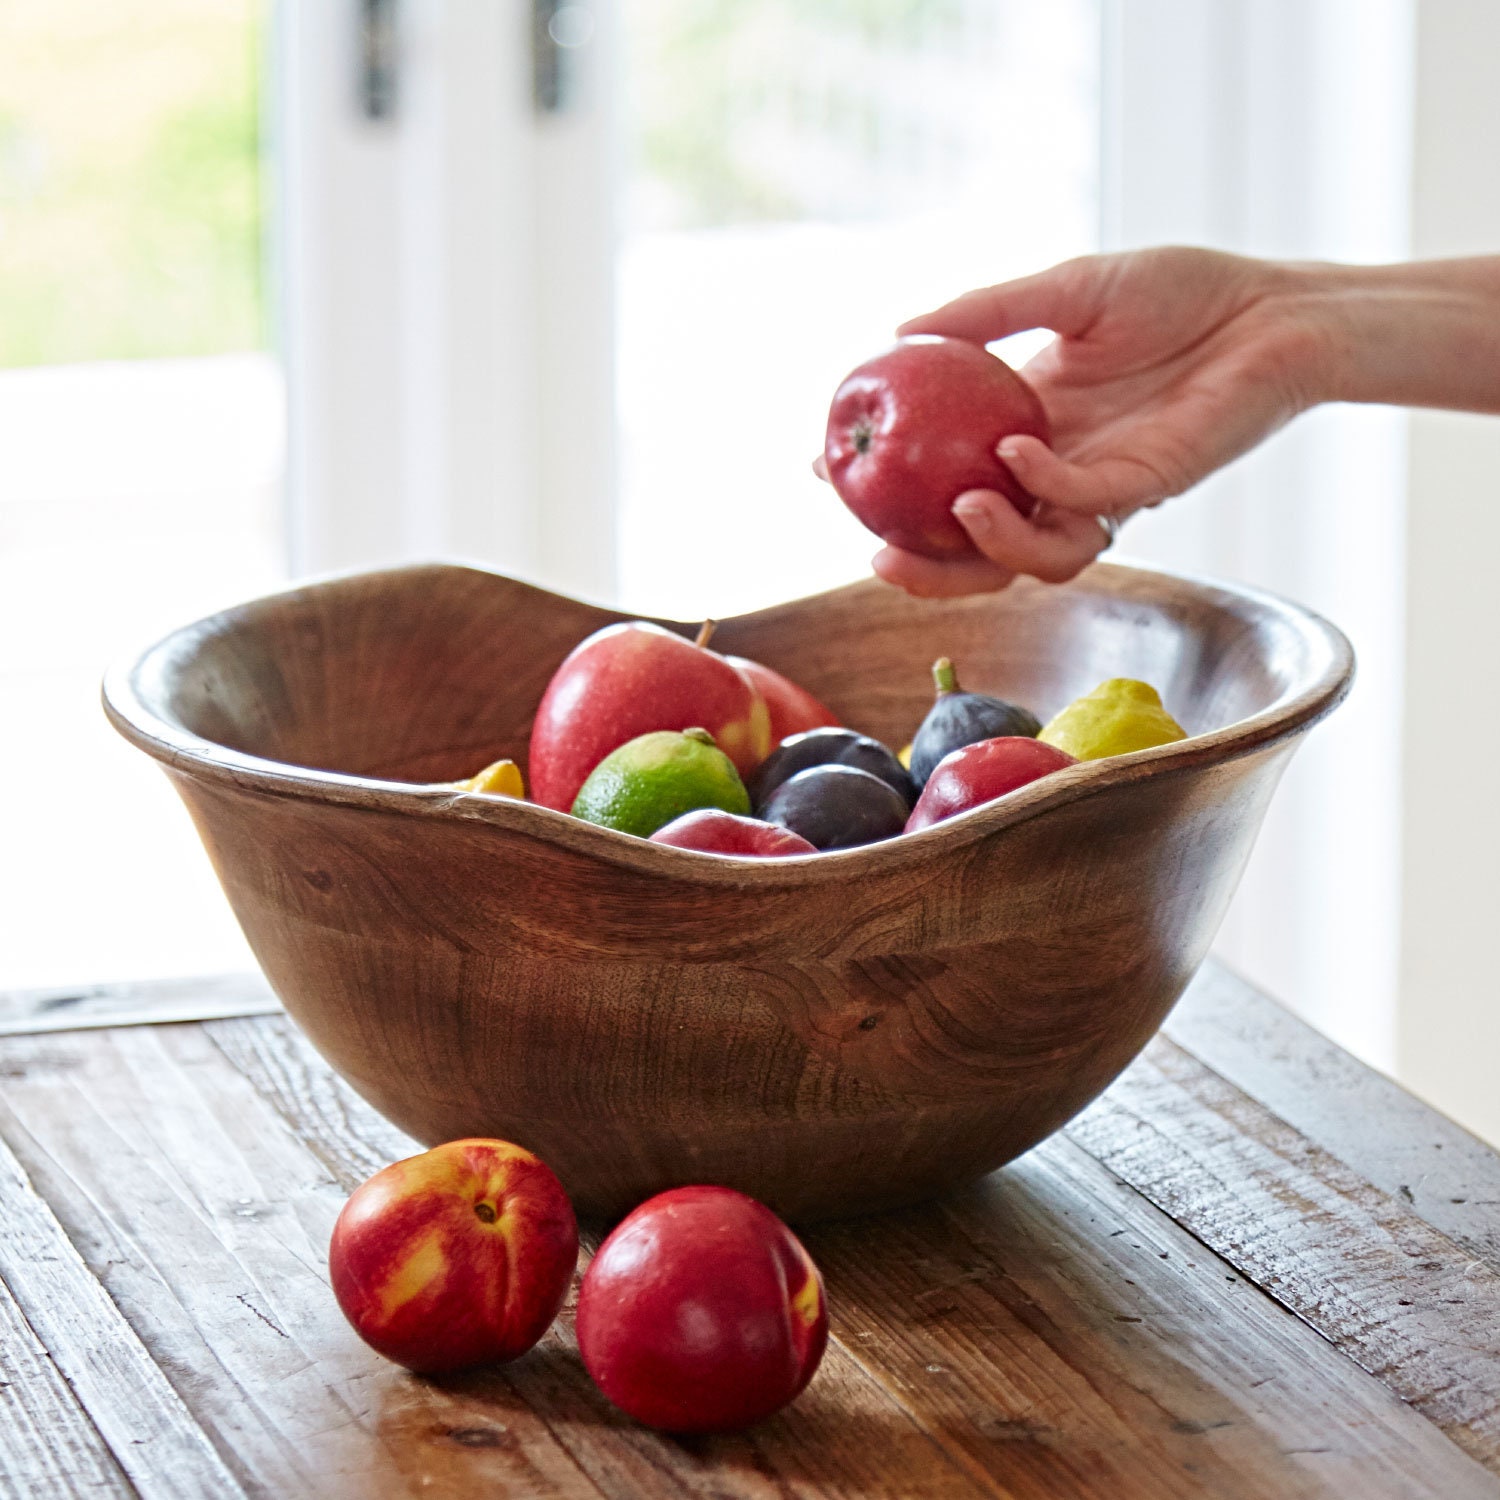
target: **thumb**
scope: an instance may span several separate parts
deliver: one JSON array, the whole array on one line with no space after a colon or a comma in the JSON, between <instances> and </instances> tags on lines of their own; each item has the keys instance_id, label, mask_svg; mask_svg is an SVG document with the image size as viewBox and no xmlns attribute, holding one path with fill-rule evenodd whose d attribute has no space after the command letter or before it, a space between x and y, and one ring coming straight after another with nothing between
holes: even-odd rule
<instances>
[{"instance_id":1,"label":"thumb","mask_svg":"<svg viewBox=\"0 0 1500 1500\"><path fill-rule=\"evenodd\" d=\"M1068 337L1080 336L1096 321L1100 308L1099 278L1093 273L1101 257L1090 256L1064 262L1045 271L967 293L933 311L903 323L897 330L898 336L922 334L946 336L987 343L1033 328L1045 328Z\"/></svg>"}]
</instances>

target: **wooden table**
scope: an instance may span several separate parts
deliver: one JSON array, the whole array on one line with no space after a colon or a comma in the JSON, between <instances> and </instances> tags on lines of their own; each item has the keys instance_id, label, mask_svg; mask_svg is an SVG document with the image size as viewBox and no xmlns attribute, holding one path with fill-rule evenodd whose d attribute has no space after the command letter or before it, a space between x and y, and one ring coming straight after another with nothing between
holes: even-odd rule
<instances>
[{"instance_id":1,"label":"wooden table","mask_svg":"<svg viewBox=\"0 0 1500 1500\"><path fill-rule=\"evenodd\" d=\"M1223 970L1207 969L1148 1052L1095 1107L1016 1165L935 1206L811 1231L806 1241L826 1274L834 1333L819 1375L792 1410L744 1435L681 1442L635 1427L603 1403L577 1361L569 1312L539 1348L507 1369L436 1381L409 1376L365 1350L340 1319L323 1264L331 1224L347 1192L412 1145L339 1083L252 980L0 996L0 1487L4 1496L343 1496L1048 1497L1500 1496L1500 1161L1491 1150L1326 1042Z\"/></svg>"}]
</instances>

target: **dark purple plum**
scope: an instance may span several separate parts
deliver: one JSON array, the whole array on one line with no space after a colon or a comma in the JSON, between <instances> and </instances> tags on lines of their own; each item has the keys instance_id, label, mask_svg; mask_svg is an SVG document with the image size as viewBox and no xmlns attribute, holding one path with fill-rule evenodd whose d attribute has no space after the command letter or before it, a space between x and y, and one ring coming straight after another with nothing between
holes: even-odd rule
<instances>
[{"instance_id":1,"label":"dark purple plum","mask_svg":"<svg viewBox=\"0 0 1500 1500\"><path fill-rule=\"evenodd\" d=\"M904 830L908 814L907 800L883 779L865 770L842 764L822 764L797 772L779 786L760 808L759 817L800 835L820 850L851 848L899 835Z\"/></svg>"},{"instance_id":2,"label":"dark purple plum","mask_svg":"<svg viewBox=\"0 0 1500 1500\"><path fill-rule=\"evenodd\" d=\"M918 789L906 769L885 745L872 738L843 727L820 727L785 738L756 771L750 785L753 806L759 809L782 784L797 774L818 765L835 764L851 766L876 776L900 794L910 808L916 800Z\"/></svg>"}]
</instances>

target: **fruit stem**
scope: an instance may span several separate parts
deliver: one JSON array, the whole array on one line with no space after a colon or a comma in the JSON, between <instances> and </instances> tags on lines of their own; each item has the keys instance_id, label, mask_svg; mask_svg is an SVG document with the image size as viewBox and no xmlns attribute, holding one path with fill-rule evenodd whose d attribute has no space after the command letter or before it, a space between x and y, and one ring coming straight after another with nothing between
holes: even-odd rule
<instances>
[{"instance_id":1,"label":"fruit stem","mask_svg":"<svg viewBox=\"0 0 1500 1500\"><path fill-rule=\"evenodd\" d=\"M949 658L941 657L933 664L932 673L938 696L951 694L959 690L955 667Z\"/></svg>"},{"instance_id":2,"label":"fruit stem","mask_svg":"<svg viewBox=\"0 0 1500 1500\"><path fill-rule=\"evenodd\" d=\"M717 621L710 619L705 619L700 627L693 644L699 648L706 648L717 626Z\"/></svg>"},{"instance_id":3,"label":"fruit stem","mask_svg":"<svg viewBox=\"0 0 1500 1500\"><path fill-rule=\"evenodd\" d=\"M709 746L716 746L715 737L708 731L701 727L694 726L685 729L681 732L684 737Z\"/></svg>"}]
</instances>

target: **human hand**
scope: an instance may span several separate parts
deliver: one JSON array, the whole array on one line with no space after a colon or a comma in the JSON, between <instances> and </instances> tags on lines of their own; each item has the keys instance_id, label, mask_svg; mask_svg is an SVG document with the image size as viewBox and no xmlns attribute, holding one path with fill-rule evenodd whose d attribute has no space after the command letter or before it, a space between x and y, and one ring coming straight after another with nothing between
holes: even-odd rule
<instances>
[{"instance_id":1,"label":"human hand","mask_svg":"<svg viewBox=\"0 0 1500 1500\"><path fill-rule=\"evenodd\" d=\"M874 560L877 574L917 595L954 595L1001 588L1021 572L1059 583L1075 575L1112 541L1113 523L1184 491L1253 446L1317 399L1325 336L1302 293L1301 268L1198 249L1176 247L1083 257L1028 277L970 293L901 327L899 334L939 334L987 343L1030 328L1046 327L1058 334L1022 371L1044 404L1053 430L1053 447L1026 435L1005 438L997 450L1022 485L1042 502L1033 517L1025 518L998 492L970 491L956 498L953 512L970 535L980 555L940 561L887 547Z\"/></svg>"}]
</instances>

